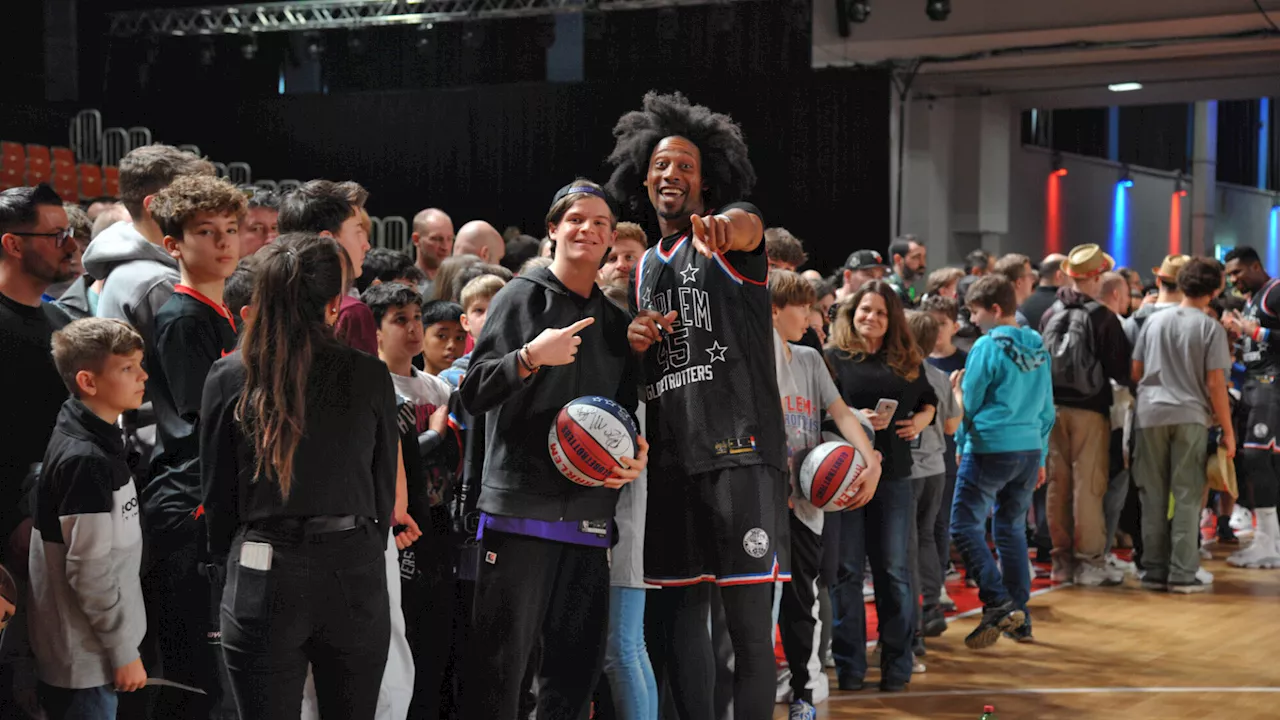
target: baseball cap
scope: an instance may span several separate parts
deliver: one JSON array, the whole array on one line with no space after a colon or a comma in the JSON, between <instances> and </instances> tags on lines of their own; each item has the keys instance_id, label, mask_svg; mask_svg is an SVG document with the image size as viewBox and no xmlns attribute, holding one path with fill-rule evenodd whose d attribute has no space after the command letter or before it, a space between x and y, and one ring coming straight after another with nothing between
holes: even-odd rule
<instances>
[{"instance_id":1,"label":"baseball cap","mask_svg":"<svg viewBox=\"0 0 1280 720\"><path fill-rule=\"evenodd\" d=\"M865 270L877 267L889 269L889 266L884 263L882 255L878 252L873 250L858 250L851 254L847 259L845 265L845 269L856 270Z\"/></svg>"}]
</instances>

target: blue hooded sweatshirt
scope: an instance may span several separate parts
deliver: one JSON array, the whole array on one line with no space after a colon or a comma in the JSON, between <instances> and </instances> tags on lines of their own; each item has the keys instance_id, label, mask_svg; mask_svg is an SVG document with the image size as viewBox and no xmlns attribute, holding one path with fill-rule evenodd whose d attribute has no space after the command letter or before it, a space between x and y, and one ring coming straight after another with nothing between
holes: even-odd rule
<instances>
[{"instance_id":1,"label":"blue hooded sweatshirt","mask_svg":"<svg viewBox=\"0 0 1280 720\"><path fill-rule=\"evenodd\" d=\"M969 353L962 383L964 418L956 437L957 447L962 454L986 454L1040 450L1043 463L1048 451L1048 440L1055 420L1050 355L1045 349L1040 334L1032 329L1000 325L994 328L976 341Z\"/></svg>"}]
</instances>

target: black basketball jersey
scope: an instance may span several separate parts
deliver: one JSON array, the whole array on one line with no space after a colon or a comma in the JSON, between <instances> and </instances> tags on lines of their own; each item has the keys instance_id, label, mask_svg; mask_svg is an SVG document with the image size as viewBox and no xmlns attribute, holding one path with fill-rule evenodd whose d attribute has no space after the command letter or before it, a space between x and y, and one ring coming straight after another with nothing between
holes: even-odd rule
<instances>
[{"instance_id":1,"label":"black basketball jersey","mask_svg":"<svg viewBox=\"0 0 1280 720\"><path fill-rule=\"evenodd\" d=\"M690 230L664 238L646 252L633 274L630 301L635 308L677 313L674 329L644 355L644 384L641 395L646 404L650 467L660 473L696 474L724 468L764 464L784 470L786 453L782 411L775 371L771 304L767 281L767 263L763 241L756 251L706 257L695 251ZM738 202L721 210L740 208L759 216L755 206Z\"/></svg>"},{"instance_id":2,"label":"black basketball jersey","mask_svg":"<svg viewBox=\"0 0 1280 720\"><path fill-rule=\"evenodd\" d=\"M1280 291L1277 287L1280 282L1280 278L1272 278L1254 294L1246 305L1243 317L1255 322L1272 333L1276 333L1275 337L1258 341L1246 336L1241 338L1241 358L1248 376L1280 375L1280 318L1268 311L1266 305L1268 301L1275 302L1278 298L1268 298L1271 293Z\"/></svg>"}]
</instances>

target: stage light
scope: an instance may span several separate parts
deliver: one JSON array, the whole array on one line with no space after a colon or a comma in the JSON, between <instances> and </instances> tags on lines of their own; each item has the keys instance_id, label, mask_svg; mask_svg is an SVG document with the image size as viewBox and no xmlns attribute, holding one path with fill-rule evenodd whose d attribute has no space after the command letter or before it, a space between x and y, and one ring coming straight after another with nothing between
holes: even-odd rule
<instances>
[{"instance_id":1,"label":"stage light","mask_svg":"<svg viewBox=\"0 0 1280 720\"><path fill-rule=\"evenodd\" d=\"M1114 192L1113 209L1113 219L1111 239L1111 253L1118 265L1125 266L1129 265L1128 204L1128 191L1133 185L1133 181L1128 178L1127 166L1123 176L1116 184Z\"/></svg>"},{"instance_id":2,"label":"stage light","mask_svg":"<svg viewBox=\"0 0 1280 720\"><path fill-rule=\"evenodd\" d=\"M1125 165L1122 166L1119 180L1119 184L1127 188L1131 188L1134 184L1129 167Z\"/></svg>"},{"instance_id":3,"label":"stage light","mask_svg":"<svg viewBox=\"0 0 1280 720\"><path fill-rule=\"evenodd\" d=\"M243 58L250 61L256 57L259 48L257 43L256 38L253 34L248 34L240 47Z\"/></svg>"},{"instance_id":4,"label":"stage light","mask_svg":"<svg viewBox=\"0 0 1280 720\"><path fill-rule=\"evenodd\" d=\"M304 43L308 57L312 60L317 60L325 53L325 43L323 35L318 32L309 32L304 34Z\"/></svg>"},{"instance_id":5,"label":"stage light","mask_svg":"<svg viewBox=\"0 0 1280 720\"><path fill-rule=\"evenodd\" d=\"M484 44L484 29L483 25L473 23L468 25L464 31L462 36L462 40L464 47L474 50L481 48Z\"/></svg>"},{"instance_id":6,"label":"stage light","mask_svg":"<svg viewBox=\"0 0 1280 720\"><path fill-rule=\"evenodd\" d=\"M945 21L948 17L951 11L951 5L950 0L926 0L926 13L929 18L934 21Z\"/></svg>"},{"instance_id":7,"label":"stage light","mask_svg":"<svg viewBox=\"0 0 1280 720\"><path fill-rule=\"evenodd\" d=\"M417 27L415 43L416 48L420 51L425 51L431 47L434 28L434 23L425 23Z\"/></svg>"},{"instance_id":8,"label":"stage light","mask_svg":"<svg viewBox=\"0 0 1280 720\"><path fill-rule=\"evenodd\" d=\"M216 48L211 40L204 39L200 41L199 57L200 64L205 67L211 67L214 63L216 59Z\"/></svg>"},{"instance_id":9,"label":"stage light","mask_svg":"<svg viewBox=\"0 0 1280 720\"><path fill-rule=\"evenodd\" d=\"M362 54L365 48L365 42L364 33L357 31L351 31L348 36L347 42L349 51L353 54L357 55Z\"/></svg>"},{"instance_id":10,"label":"stage light","mask_svg":"<svg viewBox=\"0 0 1280 720\"><path fill-rule=\"evenodd\" d=\"M1113 92L1127 92L1140 90L1144 87L1141 83L1135 82L1125 82L1108 85L1108 89Z\"/></svg>"},{"instance_id":11,"label":"stage light","mask_svg":"<svg viewBox=\"0 0 1280 720\"><path fill-rule=\"evenodd\" d=\"M1063 177L1068 174L1068 170L1063 166L1061 154L1059 153L1054 153L1051 158L1052 174L1057 177Z\"/></svg>"},{"instance_id":12,"label":"stage light","mask_svg":"<svg viewBox=\"0 0 1280 720\"><path fill-rule=\"evenodd\" d=\"M1174 194L1180 197L1184 197L1188 194L1187 183L1183 174L1180 171L1175 178L1175 183Z\"/></svg>"},{"instance_id":13,"label":"stage light","mask_svg":"<svg viewBox=\"0 0 1280 720\"><path fill-rule=\"evenodd\" d=\"M871 13L871 5L870 0L853 0L849 6L849 16L851 21L855 23L866 23Z\"/></svg>"}]
</instances>

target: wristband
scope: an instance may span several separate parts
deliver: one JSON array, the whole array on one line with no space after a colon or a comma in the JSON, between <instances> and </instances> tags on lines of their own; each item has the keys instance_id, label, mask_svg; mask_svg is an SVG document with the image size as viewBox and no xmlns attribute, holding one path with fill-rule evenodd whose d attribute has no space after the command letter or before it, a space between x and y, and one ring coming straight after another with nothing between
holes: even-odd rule
<instances>
[{"instance_id":1,"label":"wristband","mask_svg":"<svg viewBox=\"0 0 1280 720\"><path fill-rule=\"evenodd\" d=\"M532 364L531 359L527 359L528 353L529 355L528 345L526 344L517 351L517 359L520 365L527 371L531 373L536 373L539 367Z\"/></svg>"},{"instance_id":2,"label":"wristband","mask_svg":"<svg viewBox=\"0 0 1280 720\"><path fill-rule=\"evenodd\" d=\"M1269 337L1269 331L1259 325L1250 336L1256 342L1261 342L1266 341Z\"/></svg>"}]
</instances>

